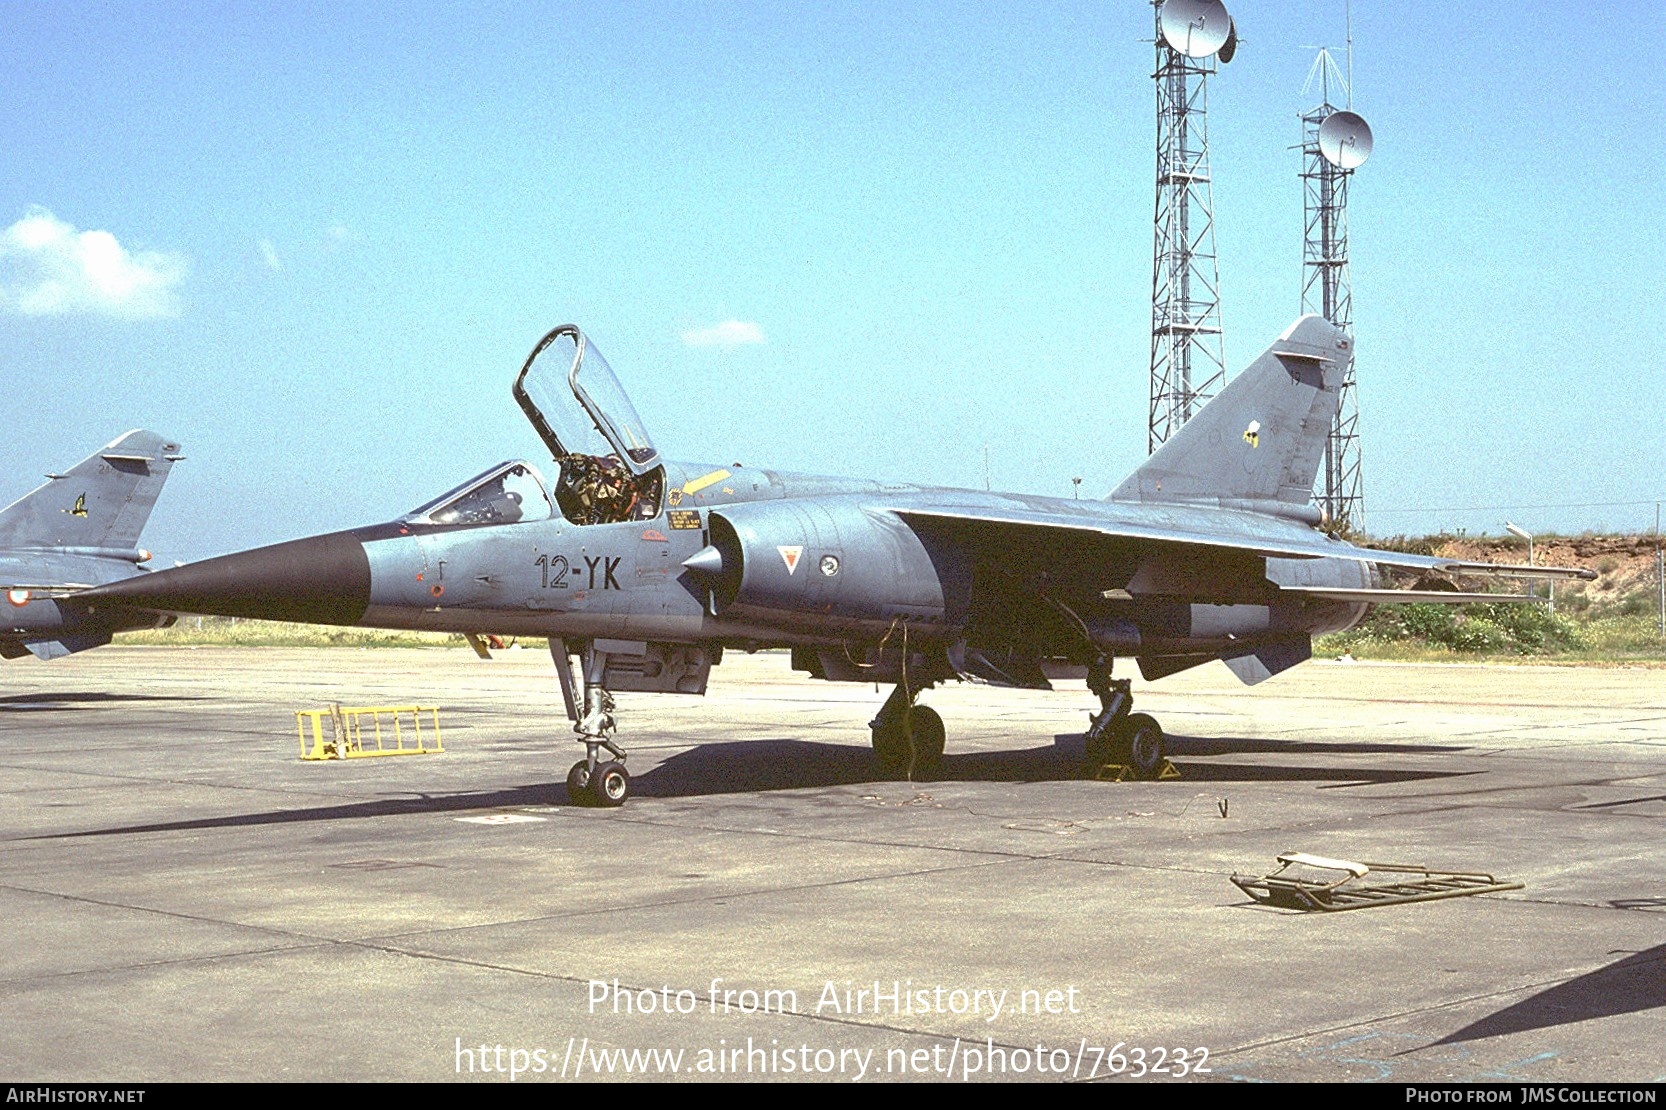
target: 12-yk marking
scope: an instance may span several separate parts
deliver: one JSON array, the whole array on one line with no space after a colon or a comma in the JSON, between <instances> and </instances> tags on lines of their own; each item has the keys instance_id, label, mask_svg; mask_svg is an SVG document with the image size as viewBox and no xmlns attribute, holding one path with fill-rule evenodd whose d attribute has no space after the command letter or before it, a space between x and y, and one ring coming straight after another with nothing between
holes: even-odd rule
<instances>
[{"instance_id":1,"label":"12-yk marking","mask_svg":"<svg viewBox=\"0 0 1666 1110\"><path fill-rule=\"evenodd\" d=\"M601 579L599 589L618 590L622 588L615 575L623 557L581 556L584 565L582 569L563 555L540 556L533 563L541 570L541 587L545 589L571 589L568 579L569 574L586 576L587 581L585 589L598 589L598 574Z\"/></svg>"}]
</instances>

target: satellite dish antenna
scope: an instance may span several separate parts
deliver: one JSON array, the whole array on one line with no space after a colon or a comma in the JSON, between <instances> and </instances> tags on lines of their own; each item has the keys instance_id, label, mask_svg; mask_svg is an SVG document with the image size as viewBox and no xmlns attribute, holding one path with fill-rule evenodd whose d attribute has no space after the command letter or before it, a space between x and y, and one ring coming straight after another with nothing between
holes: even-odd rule
<instances>
[{"instance_id":1,"label":"satellite dish antenna","mask_svg":"<svg viewBox=\"0 0 1666 1110\"><path fill-rule=\"evenodd\" d=\"M1343 110L1333 113L1325 118L1318 131L1318 141L1321 154L1331 164L1345 170L1354 170L1368 159L1373 147L1372 133L1365 120L1354 112Z\"/></svg>"},{"instance_id":2,"label":"satellite dish antenna","mask_svg":"<svg viewBox=\"0 0 1666 1110\"><path fill-rule=\"evenodd\" d=\"M1232 31L1232 22L1221 0L1164 0L1158 14L1160 31L1164 42L1174 50L1188 57L1201 58L1216 54L1227 42Z\"/></svg>"},{"instance_id":3,"label":"satellite dish antenna","mask_svg":"<svg viewBox=\"0 0 1666 1110\"><path fill-rule=\"evenodd\" d=\"M1223 64L1229 63L1234 57L1239 42L1235 27L1235 22L1229 19L1227 40L1218 52L1218 59Z\"/></svg>"}]
</instances>

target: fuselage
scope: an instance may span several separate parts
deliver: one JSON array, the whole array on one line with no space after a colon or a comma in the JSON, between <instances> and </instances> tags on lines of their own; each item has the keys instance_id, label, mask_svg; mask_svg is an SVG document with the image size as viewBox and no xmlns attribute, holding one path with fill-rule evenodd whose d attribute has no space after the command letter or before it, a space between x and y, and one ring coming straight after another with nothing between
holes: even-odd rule
<instances>
[{"instance_id":1,"label":"fuselage","mask_svg":"<svg viewBox=\"0 0 1666 1110\"><path fill-rule=\"evenodd\" d=\"M796 474L753 468L666 463L660 501L652 515L613 523L574 524L559 514L520 522L441 524L413 517L212 559L93 593L93 607L122 596L155 609L401 629L746 647L873 645L906 630L915 646L942 649L969 643L980 652L1081 660L1089 641L1114 654L1190 654L1230 648L1261 638L1346 629L1364 615L1365 605L1280 596L1279 585L1365 587L1375 580L1365 552L1337 542L1335 559L1192 558L1184 548L1155 558L1149 548L1072 541L1017 549L903 521L892 509L1038 515L1080 522L1084 529L1127 524L1188 530L1248 543L1324 539L1299 519L1239 509L1052 498ZM703 575L684 565L715 545L729 552L721 576Z\"/></svg>"}]
</instances>

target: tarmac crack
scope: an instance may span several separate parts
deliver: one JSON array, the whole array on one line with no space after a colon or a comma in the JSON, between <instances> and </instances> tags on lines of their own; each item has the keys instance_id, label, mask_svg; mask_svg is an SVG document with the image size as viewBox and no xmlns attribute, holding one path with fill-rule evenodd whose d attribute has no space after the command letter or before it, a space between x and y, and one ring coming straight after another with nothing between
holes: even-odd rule
<instances>
[{"instance_id":1,"label":"tarmac crack","mask_svg":"<svg viewBox=\"0 0 1666 1110\"><path fill-rule=\"evenodd\" d=\"M19 977L0 977L0 984L12 984L43 980L189 964L233 957L299 951L342 943L335 940L268 926L254 925L205 916L56 891L41 890L14 884L0 884L3 890L141 914L147 914L298 940L302 943L169 959L162 959Z\"/></svg>"},{"instance_id":2,"label":"tarmac crack","mask_svg":"<svg viewBox=\"0 0 1666 1110\"><path fill-rule=\"evenodd\" d=\"M1117 866L1205 874L1214 872L1169 867L1162 865L1144 865L1083 858L1065 853L1061 853L925 844L868 837L817 835L770 829L744 829L695 823L679 823L631 818L630 823L683 831L694 830L723 835L754 835L773 836L819 844L850 845L878 848L892 848L994 857L990 862L1062 861L1107 866ZM996 819L1013 821L1029 819L1022 817L1001 818L997 815L981 814L959 807L960 811ZM1089 818L1088 820L1110 820L1106 818Z\"/></svg>"},{"instance_id":3,"label":"tarmac crack","mask_svg":"<svg viewBox=\"0 0 1666 1110\"><path fill-rule=\"evenodd\" d=\"M0 767L10 771L29 771L38 773L57 774L117 782L136 782L158 785L188 786L222 790L233 790L259 794L268 793L283 795L299 794L354 799L362 796L357 793L320 791L313 788L288 787L240 782L223 782L162 776L114 774L106 771L88 771L69 768L36 766L27 764L0 763ZM84 787L60 787L48 789L96 789L99 783L91 783ZM39 792L33 788L24 788L18 791L6 791L1 793L20 793Z\"/></svg>"},{"instance_id":4,"label":"tarmac crack","mask_svg":"<svg viewBox=\"0 0 1666 1110\"><path fill-rule=\"evenodd\" d=\"M270 955L277 955L327 949L344 942L324 940L315 940L309 943L237 950L193 956L96 967L16 977L0 977L0 987L25 985L38 982L59 981L90 976L126 973Z\"/></svg>"},{"instance_id":5,"label":"tarmac crack","mask_svg":"<svg viewBox=\"0 0 1666 1110\"><path fill-rule=\"evenodd\" d=\"M617 913L625 913L748 898L797 893L875 882L914 878L968 871L995 866L1009 860L989 860L970 864L863 875L814 883L796 884L730 892L717 892L624 905L603 906L558 913L535 915L428 930L385 934L389 938L439 936L515 924L555 921ZM373 944L362 937L357 943Z\"/></svg>"},{"instance_id":6,"label":"tarmac crack","mask_svg":"<svg viewBox=\"0 0 1666 1110\"><path fill-rule=\"evenodd\" d=\"M1663 778L1657 773L1613 776L1605 778L1564 780L1555 784L1558 789L1602 788L1613 788L1633 784L1640 785L1651 784ZM1545 790L1544 784L1504 784L1495 786L1453 791L1428 790L1420 792L1422 796L1434 798L1466 798L1520 792Z\"/></svg>"}]
</instances>

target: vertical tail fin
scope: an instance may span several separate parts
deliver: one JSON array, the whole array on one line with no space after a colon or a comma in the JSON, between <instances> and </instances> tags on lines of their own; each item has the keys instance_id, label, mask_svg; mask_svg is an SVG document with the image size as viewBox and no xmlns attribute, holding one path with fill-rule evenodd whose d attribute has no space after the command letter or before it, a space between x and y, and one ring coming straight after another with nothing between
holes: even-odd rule
<instances>
[{"instance_id":1,"label":"vertical tail fin","mask_svg":"<svg viewBox=\"0 0 1666 1110\"><path fill-rule=\"evenodd\" d=\"M150 431L136 430L124 435L62 474L50 475L48 482L0 511L0 548L58 548L63 547L133 549L173 465L180 457L179 446Z\"/></svg>"},{"instance_id":2,"label":"vertical tail fin","mask_svg":"<svg viewBox=\"0 0 1666 1110\"><path fill-rule=\"evenodd\" d=\"M1320 316L1308 314L1294 323L1268 350L1223 389L1111 494L1112 501L1231 503L1316 520L1318 511L1309 509L1315 479L1338 408L1344 372L1353 355L1351 339Z\"/></svg>"}]
</instances>

